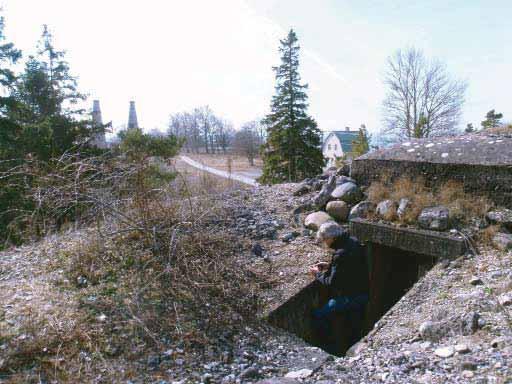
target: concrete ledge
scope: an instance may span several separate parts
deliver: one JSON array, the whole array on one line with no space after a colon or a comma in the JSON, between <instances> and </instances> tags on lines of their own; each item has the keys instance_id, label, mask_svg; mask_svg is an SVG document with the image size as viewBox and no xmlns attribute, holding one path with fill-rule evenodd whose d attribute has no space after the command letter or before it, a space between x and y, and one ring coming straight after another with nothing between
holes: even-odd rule
<instances>
[{"instance_id":1,"label":"concrete ledge","mask_svg":"<svg viewBox=\"0 0 512 384\"><path fill-rule=\"evenodd\" d=\"M353 219L350 223L350 233L363 242L370 242L392 247L411 252L441 258L453 258L462 255L467 249L464 239L447 234L424 230L397 227L389 224L377 223L370 222L362 219Z\"/></svg>"},{"instance_id":2,"label":"concrete ledge","mask_svg":"<svg viewBox=\"0 0 512 384\"><path fill-rule=\"evenodd\" d=\"M322 301L322 297L323 290L321 286L318 282L314 281L301 289L297 293L276 309L270 313L267 319L269 323L275 326L286 330L299 336L310 344L315 344L314 336L312 332L311 319L311 313L313 309L320 307Z\"/></svg>"}]
</instances>

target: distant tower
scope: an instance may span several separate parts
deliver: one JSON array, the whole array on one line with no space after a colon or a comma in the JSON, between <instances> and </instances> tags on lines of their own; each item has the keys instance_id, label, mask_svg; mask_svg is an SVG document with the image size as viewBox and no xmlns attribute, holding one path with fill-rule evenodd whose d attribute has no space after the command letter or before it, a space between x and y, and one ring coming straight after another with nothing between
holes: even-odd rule
<instances>
[{"instance_id":1,"label":"distant tower","mask_svg":"<svg viewBox=\"0 0 512 384\"><path fill-rule=\"evenodd\" d=\"M92 118L92 122L94 127L103 126L102 116L100 106L99 100L94 100L93 103ZM107 146L105 135L104 131L97 134L96 136L92 141L93 145L99 148L106 148Z\"/></svg>"},{"instance_id":2,"label":"distant tower","mask_svg":"<svg viewBox=\"0 0 512 384\"><path fill-rule=\"evenodd\" d=\"M129 115L128 122L128 129L135 129L139 128L138 125L137 116L135 107L135 103L134 101L130 101Z\"/></svg>"}]
</instances>

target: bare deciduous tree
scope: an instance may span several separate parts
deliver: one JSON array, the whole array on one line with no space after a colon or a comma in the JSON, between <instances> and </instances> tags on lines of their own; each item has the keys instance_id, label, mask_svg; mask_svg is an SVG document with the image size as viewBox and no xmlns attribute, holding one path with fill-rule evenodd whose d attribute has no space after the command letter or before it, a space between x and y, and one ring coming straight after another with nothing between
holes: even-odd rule
<instances>
[{"instance_id":1,"label":"bare deciduous tree","mask_svg":"<svg viewBox=\"0 0 512 384\"><path fill-rule=\"evenodd\" d=\"M234 140L234 148L237 153L241 155L247 156L250 165L253 166L254 164L254 159L257 155L259 151L260 147L263 142L260 136L259 122L255 121L250 121L252 122L245 123L238 132L236 132Z\"/></svg>"},{"instance_id":2,"label":"bare deciduous tree","mask_svg":"<svg viewBox=\"0 0 512 384\"><path fill-rule=\"evenodd\" d=\"M467 82L450 77L444 64L436 60L428 60L421 51L413 48L404 51L399 50L389 58L385 78L385 84L389 87L383 104L385 129L386 133L395 135L399 138L424 137L437 136L454 133L460 118Z\"/></svg>"}]
</instances>

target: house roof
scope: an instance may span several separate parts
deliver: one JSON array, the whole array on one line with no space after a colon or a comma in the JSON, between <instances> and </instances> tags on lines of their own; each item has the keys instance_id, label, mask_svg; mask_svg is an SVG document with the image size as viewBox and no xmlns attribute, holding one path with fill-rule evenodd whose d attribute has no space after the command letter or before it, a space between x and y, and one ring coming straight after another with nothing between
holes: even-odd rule
<instances>
[{"instance_id":1,"label":"house roof","mask_svg":"<svg viewBox=\"0 0 512 384\"><path fill-rule=\"evenodd\" d=\"M331 135L335 135L339 140L341 145L341 147L344 153L348 153L352 152L352 142L357 139L359 131L349 131L343 130L345 131L331 131L326 137L324 141L325 144L325 142Z\"/></svg>"}]
</instances>

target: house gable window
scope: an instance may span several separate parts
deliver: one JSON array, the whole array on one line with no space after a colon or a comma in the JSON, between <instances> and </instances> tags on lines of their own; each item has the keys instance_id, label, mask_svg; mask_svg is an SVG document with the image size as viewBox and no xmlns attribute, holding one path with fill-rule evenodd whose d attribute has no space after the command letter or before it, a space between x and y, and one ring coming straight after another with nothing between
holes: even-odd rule
<instances>
[{"instance_id":1,"label":"house gable window","mask_svg":"<svg viewBox=\"0 0 512 384\"><path fill-rule=\"evenodd\" d=\"M328 144L328 150L331 150L331 144Z\"/></svg>"}]
</instances>

